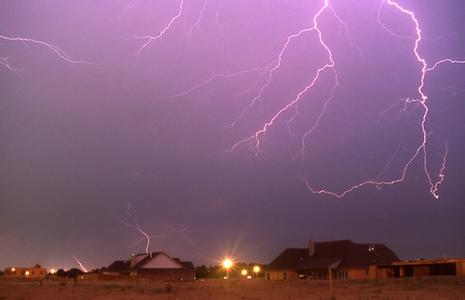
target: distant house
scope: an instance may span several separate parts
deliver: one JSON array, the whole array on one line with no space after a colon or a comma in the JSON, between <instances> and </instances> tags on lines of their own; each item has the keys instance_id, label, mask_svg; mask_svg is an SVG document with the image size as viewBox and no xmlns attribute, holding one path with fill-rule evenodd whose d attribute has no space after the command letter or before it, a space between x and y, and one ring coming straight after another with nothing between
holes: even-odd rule
<instances>
[{"instance_id":1,"label":"distant house","mask_svg":"<svg viewBox=\"0 0 465 300\"><path fill-rule=\"evenodd\" d=\"M369 267L375 265L386 265L399 260L396 254L389 248L382 244L367 244L355 243L349 240L318 242L310 240L307 248L287 248L270 263L264 277L270 280L281 280L302 278L313 279L328 279L330 272L333 279L360 279L369 278Z\"/></svg>"},{"instance_id":2,"label":"distant house","mask_svg":"<svg viewBox=\"0 0 465 300\"><path fill-rule=\"evenodd\" d=\"M401 261L396 262L386 265L379 265L372 269L375 278L394 278L415 277L438 276L444 275L449 276L465 276L465 259L425 259Z\"/></svg>"},{"instance_id":3,"label":"distant house","mask_svg":"<svg viewBox=\"0 0 465 300\"><path fill-rule=\"evenodd\" d=\"M153 252L149 254L142 254L132 255L129 261L115 261L106 268L104 274L113 275L125 275L149 277L153 279L180 281L190 281L195 279L195 270L192 262L182 261L178 258L173 258L163 252Z\"/></svg>"},{"instance_id":4,"label":"distant house","mask_svg":"<svg viewBox=\"0 0 465 300\"><path fill-rule=\"evenodd\" d=\"M28 279L41 279L46 277L47 273L46 269L43 268L38 264L33 267L9 267L4 270L4 277L8 278L21 279L19 278Z\"/></svg>"}]
</instances>

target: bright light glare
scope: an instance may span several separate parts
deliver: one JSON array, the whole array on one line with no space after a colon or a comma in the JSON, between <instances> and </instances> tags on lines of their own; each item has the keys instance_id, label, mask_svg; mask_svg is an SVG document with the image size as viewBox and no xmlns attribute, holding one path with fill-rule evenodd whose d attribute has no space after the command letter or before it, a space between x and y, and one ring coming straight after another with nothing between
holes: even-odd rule
<instances>
[{"instance_id":1,"label":"bright light glare","mask_svg":"<svg viewBox=\"0 0 465 300\"><path fill-rule=\"evenodd\" d=\"M28 276L30 275L30 271L25 271L25 275Z\"/></svg>"},{"instance_id":2,"label":"bright light glare","mask_svg":"<svg viewBox=\"0 0 465 300\"><path fill-rule=\"evenodd\" d=\"M227 258L224 259L222 264L225 269L230 269L233 265L233 261L231 259Z\"/></svg>"},{"instance_id":3,"label":"bright light glare","mask_svg":"<svg viewBox=\"0 0 465 300\"><path fill-rule=\"evenodd\" d=\"M55 274L57 272L56 269L53 268L49 270L50 275L51 274Z\"/></svg>"},{"instance_id":4,"label":"bright light glare","mask_svg":"<svg viewBox=\"0 0 465 300\"><path fill-rule=\"evenodd\" d=\"M261 269L260 270L260 266L256 265L253 267L253 272L255 273L259 273Z\"/></svg>"},{"instance_id":5,"label":"bright light glare","mask_svg":"<svg viewBox=\"0 0 465 300\"><path fill-rule=\"evenodd\" d=\"M246 276L248 273L249 272L245 269L242 269L241 271L241 275Z\"/></svg>"}]
</instances>

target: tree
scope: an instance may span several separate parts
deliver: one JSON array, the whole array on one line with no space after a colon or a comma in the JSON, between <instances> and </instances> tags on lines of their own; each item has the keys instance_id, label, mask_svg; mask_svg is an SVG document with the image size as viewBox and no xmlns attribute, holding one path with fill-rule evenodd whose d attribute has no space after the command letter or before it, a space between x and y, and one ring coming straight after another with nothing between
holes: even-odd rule
<instances>
[{"instance_id":1,"label":"tree","mask_svg":"<svg viewBox=\"0 0 465 300\"><path fill-rule=\"evenodd\" d=\"M202 265L195 268L195 277L198 279L203 279L208 278L209 272L208 273L208 268L204 265Z\"/></svg>"}]
</instances>

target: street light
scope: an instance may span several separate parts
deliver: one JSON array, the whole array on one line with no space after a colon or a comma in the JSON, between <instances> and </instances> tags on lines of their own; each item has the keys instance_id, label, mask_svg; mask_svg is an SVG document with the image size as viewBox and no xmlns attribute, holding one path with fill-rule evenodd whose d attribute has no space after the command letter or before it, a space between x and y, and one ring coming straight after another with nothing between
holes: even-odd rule
<instances>
[{"instance_id":1,"label":"street light","mask_svg":"<svg viewBox=\"0 0 465 300\"><path fill-rule=\"evenodd\" d=\"M233 265L233 261L229 258L225 258L222 263L223 268L226 269L227 275L228 279L229 277L229 270L231 269Z\"/></svg>"},{"instance_id":2,"label":"street light","mask_svg":"<svg viewBox=\"0 0 465 300\"><path fill-rule=\"evenodd\" d=\"M242 269L241 271L241 275L243 276L247 276L248 272L246 269Z\"/></svg>"},{"instance_id":3,"label":"street light","mask_svg":"<svg viewBox=\"0 0 465 300\"><path fill-rule=\"evenodd\" d=\"M259 273L261 269L260 270L260 266L256 265L253 267L253 271L256 275L257 274Z\"/></svg>"}]
</instances>

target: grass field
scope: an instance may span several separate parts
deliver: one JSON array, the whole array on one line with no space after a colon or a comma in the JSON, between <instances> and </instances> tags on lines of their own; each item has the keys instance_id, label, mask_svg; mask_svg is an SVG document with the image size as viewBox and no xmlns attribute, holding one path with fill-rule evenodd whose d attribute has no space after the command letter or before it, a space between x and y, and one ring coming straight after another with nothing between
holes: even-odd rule
<instances>
[{"instance_id":1,"label":"grass field","mask_svg":"<svg viewBox=\"0 0 465 300\"><path fill-rule=\"evenodd\" d=\"M174 283L139 281L79 281L75 286L73 280L44 280L41 286L38 281L22 281L0 280L0 299L141 299L218 299L222 300L235 299L366 299L465 299L465 278L453 277L438 277L436 278L426 278L374 281L335 281L332 293L330 293L327 282L302 280L294 281L235 280L207 280L192 282Z\"/></svg>"}]
</instances>

